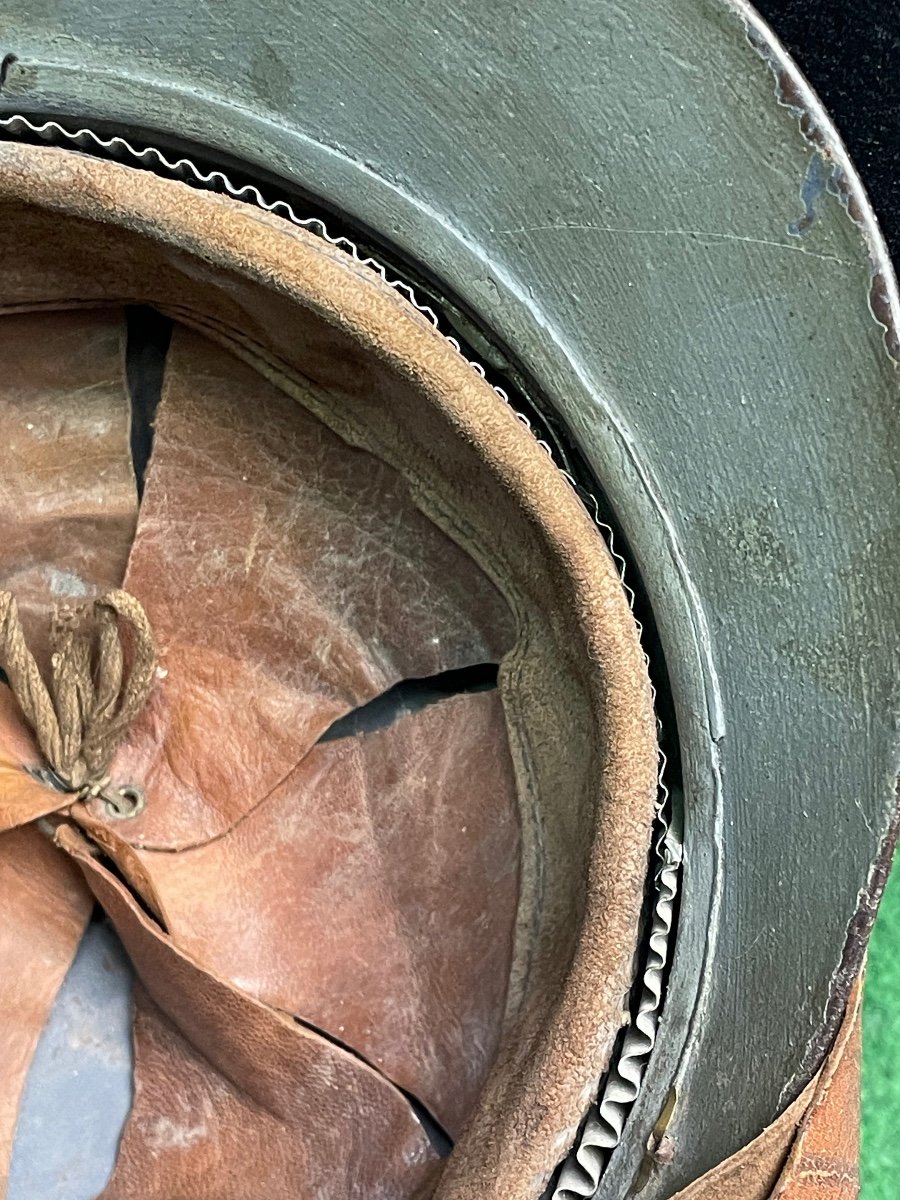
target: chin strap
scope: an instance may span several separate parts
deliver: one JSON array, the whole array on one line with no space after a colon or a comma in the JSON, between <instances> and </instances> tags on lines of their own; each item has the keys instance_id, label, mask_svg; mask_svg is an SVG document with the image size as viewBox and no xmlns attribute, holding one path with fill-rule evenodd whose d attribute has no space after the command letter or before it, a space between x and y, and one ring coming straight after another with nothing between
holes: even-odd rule
<instances>
[{"instance_id":1,"label":"chin strap","mask_svg":"<svg viewBox=\"0 0 900 1200\"><path fill-rule=\"evenodd\" d=\"M111 787L107 769L134 719L145 706L154 682L156 654L151 625L140 602L124 590L112 590L88 605L59 607L52 618L50 647L51 679L48 687L27 644L15 599L10 592L0 592L0 662L26 721L32 729L48 767L47 782L78 799L104 798L111 816L132 816L144 806L141 792L132 786ZM130 628L130 667L126 673L123 631Z\"/></svg>"}]
</instances>

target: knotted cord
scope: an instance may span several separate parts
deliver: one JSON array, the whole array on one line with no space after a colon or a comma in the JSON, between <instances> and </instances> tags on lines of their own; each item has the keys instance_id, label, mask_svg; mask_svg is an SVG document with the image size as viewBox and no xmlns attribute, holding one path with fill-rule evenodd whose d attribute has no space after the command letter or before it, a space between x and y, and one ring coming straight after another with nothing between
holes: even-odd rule
<instances>
[{"instance_id":1,"label":"knotted cord","mask_svg":"<svg viewBox=\"0 0 900 1200\"><path fill-rule=\"evenodd\" d=\"M150 624L141 602L124 590L112 590L88 605L58 607L51 621L49 687L26 640L16 600L10 592L0 592L0 662L25 719L33 731L56 784L80 800L104 795L115 810L120 805L117 797L108 793L110 764L132 722L145 705L153 685L157 656ZM124 626L131 629L130 668L126 671L122 635ZM119 788L121 795L134 797L135 788Z\"/></svg>"}]
</instances>

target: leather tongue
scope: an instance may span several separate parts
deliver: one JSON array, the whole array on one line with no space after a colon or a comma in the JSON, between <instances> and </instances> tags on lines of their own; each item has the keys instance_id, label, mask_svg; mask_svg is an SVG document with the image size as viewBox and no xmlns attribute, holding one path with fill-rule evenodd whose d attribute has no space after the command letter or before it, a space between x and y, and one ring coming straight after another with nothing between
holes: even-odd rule
<instances>
[{"instance_id":1,"label":"leather tongue","mask_svg":"<svg viewBox=\"0 0 900 1200\"><path fill-rule=\"evenodd\" d=\"M474 562L418 510L401 475L372 456L347 444L256 371L196 333L175 328L138 527L125 585L146 607L161 650L162 679L115 766L116 775L143 785L149 799L145 812L121 831L134 844L171 849L218 837L284 781L331 722L403 679L500 659L515 639L511 617L504 600Z\"/></svg>"},{"instance_id":2,"label":"leather tongue","mask_svg":"<svg viewBox=\"0 0 900 1200\"><path fill-rule=\"evenodd\" d=\"M125 876L161 916L174 942L207 969L267 1003L306 1020L362 1054L399 1085L416 1096L454 1138L459 1135L494 1057L503 1021L517 911L519 879L519 821L514 777L499 693L460 694L398 718L385 728L316 745L277 790L223 837L177 853L134 850L116 836L117 829L90 824Z\"/></svg>"},{"instance_id":3,"label":"leather tongue","mask_svg":"<svg viewBox=\"0 0 900 1200\"><path fill-rule=\"evenodd\" d=\"M0 472L0 587L16 595L27 639L41 666L46 669L49 608L60 602L80 602L122 582L135 529L138 503L129 442L130 409L125 382L125 322L122 310L88 310L0 314L0 444L3 448L3 466Z\"/></svg>"},{"instance_id":4,"label":"leather tongue","mask_svg":"<svg viewBox=\"0 0 900 1200\"><path fill-rule=\"evenodd\" d=\"M49 611L57 602L81 602L122 581L136 521L137 497L129 446L130 412L125 383L125 325L122 310L8 312L0 315L0 441L4 460L0 476L0 588L15 594L29 643L42 669L48 670ZM17 1111L32 1056L60 985L74 957L93 905L80 874L31 822L71 801L29 775L41 759L10 690L0 685L0 1098L0 1195L4 1190Z\"/></svg>"},{"instance_id":5,"label":"leather tongue","mask_svg":"<svg viewBox=\"0 0 900 1200\"><path fill-rule=\"evenodd\" d=\"M90 915L92 900L77 869L37 828L31 827L0 832L0 1044L0 1194L4 1195L19 1104L33 1054L59 988L73 960Z\"/></svg>"},{"instance_id":6,"label":"leather tongue","mask_svg":"<svg viewBox=\"0 0 900 1200\"><path fill-rule=\"evenodd\" d=\"M25 825L70 804L71 798L61 794L31 774L41 768L40 754L11 691L5 686L0 688L0 832Z\"/></svg>"},{"instance_id":7,"label":"leather tongue","mask_svg":"<svg viewBox=\"0 0 900 1200\"><path fill-rule=\"evenodd\" d=\"M200 969L144 914L120 882L92 857L86 842L70 826L59 829L57 839L79 864L90 887L113 922L144 988L137 994L135 1100L105 1200L168 1200L189 1196L194 1200L246 1200L249 1179L254 1194L280 1200L313 1195L339 1200L352 1195L398 1200L417 1195L439 1161L407 1100L379 1074L337 1046Z\"/></svg>"}]
</instances>

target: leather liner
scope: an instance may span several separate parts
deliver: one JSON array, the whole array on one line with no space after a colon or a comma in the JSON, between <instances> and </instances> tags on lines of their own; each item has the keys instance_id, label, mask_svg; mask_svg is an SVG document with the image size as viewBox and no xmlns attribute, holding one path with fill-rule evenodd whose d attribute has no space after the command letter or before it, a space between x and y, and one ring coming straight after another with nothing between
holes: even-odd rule
<instances>
[{"instance_id":1,"label":"leather liner","mask_svg":"<svg viewBox=\"0 0 900 1200\"><path fill-rule=\"evenodd\" d=\"M681 842L671 823L671 799L665 779L666 755L659 749L659 789L653 834L649 887L652 899L645 971L634 982L631 998L625 996L623 1007L636 1015L598 1090L598 1102L592 1107L558 1173L551 1200L576 1200L594 1195L613 1149L619 1144L629 1111L637 1098L655 1041L665 997L665 981L674 934L674 909L680 880ZM381 262L361 252L350 238L332 235L320 217L300 217L285 200L268 201L255 185L236 186L222 170L203 171L188 158L170 159L156 147L137 148L120 136L105 138L87 127L72 132L53 120L37 122L19 113L0 118L0 131L7 131L12 138L26 134L48 144L73 147L190 184L202 190L216 191L285 219L348 254L359 265L375 272L388 287L401 294L444 338L510 408L567 480L601 533L618 568L620 580L633 612L636 594L626 581L626 560L615 547L613 529L601 518L598 500L558 464L551 445L539 436L527 415L517 410L504 387L491 383L483 366L466 356L458 340L445 332L436 310L420 300L409 283L393 276ZM644 631L635 617L640 638Z\"/></svg>"}]
</instances>

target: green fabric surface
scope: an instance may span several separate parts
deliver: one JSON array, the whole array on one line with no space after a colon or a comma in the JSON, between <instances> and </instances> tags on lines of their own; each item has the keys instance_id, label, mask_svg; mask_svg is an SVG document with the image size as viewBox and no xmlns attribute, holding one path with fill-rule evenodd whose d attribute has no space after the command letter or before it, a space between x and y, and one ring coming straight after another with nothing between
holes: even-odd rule
<instances>
[{"instance_id":1,"label":"green fabric surface","mask_svg":"<svg viewBox=\"0 0 900 1200\"><path fill-rule=\"evenodd\" d=\"M889 877L871 939L864 996L863 1029L861 1200L897 1200L900 1195L900 1039L900 889L900 869L895 868Z\"/></svg>"}]
</instances>

